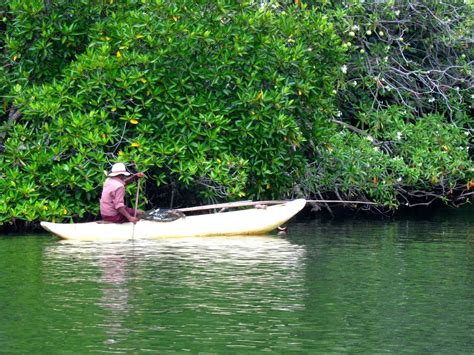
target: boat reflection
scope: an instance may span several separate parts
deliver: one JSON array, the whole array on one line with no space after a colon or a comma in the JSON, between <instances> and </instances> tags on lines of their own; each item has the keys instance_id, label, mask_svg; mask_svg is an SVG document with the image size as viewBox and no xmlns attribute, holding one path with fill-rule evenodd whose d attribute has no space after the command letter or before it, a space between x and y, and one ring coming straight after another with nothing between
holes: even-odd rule
<instances>
[{"instance_id":1,"label":"boat reflection","mask_svg":"<svg viewBox=\"0 0 474 355\"><path fill-rule=\"evenodd\" d=\"M100 326L107 334L107 343L117 347L130 335L131 329L141 328L133 321L148 322L148 327L163 332L172 325L183 321L183 328L189 321L189 317L182 318L178 316L187 312L197 319L209 319L217 324L233 322L237 326L245 315L263 322L280 322L279 318L268 318L268 308L288 314L290 323L292 311L304 309L303 281L306 249L278 236L235 236L230 237L210 237L164 238L156 240L139 240L117 243L77 242L61 241L47 247L46 258L62 262L73 262L76 270L94 269L97 276L95 280L102 296L95 303L102 310L103 318Z\"/></svg>"},{"instance_id":2,"label":"boat reflection","mask_svg":"<svg viewBox=\"0 0 474 355\"><path fill-rule=\"evenodd\" d=\"M131 259L136 263L172 256L194 260L209 260L214 262L225 261L229 263L249 263L274 262L286 264L291 264L299 261L304 254L304 247L293 244L284 238L276 236L214 236L210 237L202 237L162 238L154 240L131 240L126 242L112 243L92 242L60 241L55 245L50 247L48 252L60 258L67 258L71 256L97 262L101 259L108 260L118 256L127 259Z\"/></svg>"}]
</instances>

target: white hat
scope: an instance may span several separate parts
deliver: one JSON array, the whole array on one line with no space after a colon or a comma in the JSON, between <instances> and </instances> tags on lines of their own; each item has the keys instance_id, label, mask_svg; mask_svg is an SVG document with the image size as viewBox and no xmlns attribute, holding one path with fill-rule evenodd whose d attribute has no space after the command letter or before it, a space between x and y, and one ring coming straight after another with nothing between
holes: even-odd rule
<instances>
[{"instance_id":1,"label":"white hat","mask_svg":"<svg viewBox=\"0 0 474 355\"><path fill-rule=\"evenodd\" d=\"M123 175L127 176L131 175L126 169L125 165L122 163L117 163L113 165L111 171L108 175L110 177L118 176L119 175Z\"/></svg>"}]
</instances>

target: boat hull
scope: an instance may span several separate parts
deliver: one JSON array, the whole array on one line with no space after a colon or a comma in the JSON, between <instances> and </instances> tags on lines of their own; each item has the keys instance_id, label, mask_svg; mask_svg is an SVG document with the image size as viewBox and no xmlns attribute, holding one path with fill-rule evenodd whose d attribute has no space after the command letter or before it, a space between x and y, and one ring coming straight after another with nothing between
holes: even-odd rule
<instances>
[{"instance_id":1,"label":"boat hull","mask_svg":"<svg viewBox=\"0 0 474 355\"><path fill-rule=\"evenodd\" d=\"M307 204L303 198L282 204L271 206L264 209L256 208L234 211L201 215L190 216L169 222L161 222L142 220L135 224L129 223L118 224L98 222L78 223L59 223L41 222L41 227L62 239L88 241L123 241L131 239L154 239L166 237L170 237L247 235L260 235L268 233L286 222L299 212Z\"/></svg>"}]
</instances>

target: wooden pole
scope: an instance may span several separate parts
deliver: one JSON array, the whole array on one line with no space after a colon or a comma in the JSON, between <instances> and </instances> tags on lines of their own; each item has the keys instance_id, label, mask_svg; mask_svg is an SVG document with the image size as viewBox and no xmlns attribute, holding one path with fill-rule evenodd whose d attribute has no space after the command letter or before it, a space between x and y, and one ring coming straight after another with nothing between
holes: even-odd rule
<instances>
[{"instance_id":1,"label":"wooden pole","mask_svg":"<svg viewBox=\"0 0 474 355\"><path fill-rule=\"evenodd\" d=\"M362 201L350 201L332 200L306 200L307 203L333 203L352 204L361 204L372 205L376 205L378 204L374 202Z\"/></svg>"},{"instance_id":2,"label":"wooden pole","mask_svg":"<svg viewBox=\"0 0 474 355\"><path fill-rule=\"evenodd\" d=\"M138 203L140 190L140 184L141 180L139 177L137 184L137 189L135 203L134 216L136 219L138 207ZM134 239L135 225L136 223L133 224L132 236L132 240Z\"/></svg>"},{"instance_id":3,"label":"wooden pole","mask_svg":"<svg viewBox=\"0 0 474 355\"><path fill-rule=\"evenodd\" d=\"M139 177L137 184L137 189L135 203L134 217L136 217L137 216L138 204L140 189L140 184L141 180Z\"/></svg>"},{"instance_id":4,"label":"wooden pole","mask_svg":"<svg viewBox=\"0 0 474 355\"><path fill-rule=\"evenodd\" d=\"M249 200L245 201L240 201L228 203L224 203L208 205L192 207L175 209L176 210L181 212L185 212L200 211L214 209L227 208L248 207L258 205L269 205L280 204L290 202L290 200L280 200L258 201L252 201ZM377 205L373 202L357 201L351 201L329 200L306 200L307 203L331 203L354 204L358 204Z\"/></svg>"}]
</instances>

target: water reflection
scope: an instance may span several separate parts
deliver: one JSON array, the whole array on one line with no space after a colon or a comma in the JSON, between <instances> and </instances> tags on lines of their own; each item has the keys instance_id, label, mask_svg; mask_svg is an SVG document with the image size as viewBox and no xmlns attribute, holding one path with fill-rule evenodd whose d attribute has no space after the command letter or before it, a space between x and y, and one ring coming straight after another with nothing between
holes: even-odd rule
<instances>
[{"instance_id":1,"label":"water reflection","mask_svg":"<svg viewBox=\"0 0 474 355\"><path fill-rule=\"evenodd\" d=\"M196 238L118 243L63 243L51 237L0 238L0 352L7 353L167 353L259 353L264 352L287 353L471 353L474 346L474 316L472 287L474 282L474 249L471 212L457 219L436 221L343 221L296 223L291 226L291 233L284 237Z\"/></svg>"},{"instance_id":2,"label":"water reflection","mask_svg":"<svg viewBox=\"0 0 474 355\"><path fill-rule=\"evenodd\" d=\"M231 264L259 264L263 262L290 264L297 263L304 254L304 247L294 245L284 238L269 236L234 236L232 237L200 237L178 238L165 238L157 240L138 240L119 243L101 243L61 241L46 248L46 254L57 259L71 259L69 258L97 261L102 258L111 259L117 258L130 259L137 263L141 263L159 258L173 255L175 258L199 261L201 263L207 261L217 263L224 261Z\"/></svg>"},{"instance_id":3,"label":"water reflection","mask_svg":"<svg viewBox=\"0 0 474 355\"><path fill-rule=\"evenodd\" d=\"M99 254L97 263L102 273L100 280L99 286L102 292L102 296L97 304L110 312L104 321L103 326L108 337L105 342L109 344L116 343L121 334L127 334L130 330L124 325L124 321L129 309L129 289L127 283L127 278L126 274L127 262L117 250L113 250L107 249L104 254Z\"/></svg>"},{"instance_id":4,"label":"water reflection","mask_svg":"<svg viewBox=\"0 0 474 355\"><path fill-rule=\"evenodd\" d=\"M290 325L298 322L298 313L304 309L304 272L305 248L291 243L286 239L270 236L246 236L242 237L216 237L160 239L151 241L139 240L122 243L83 243L59 242L48 246L45 250L45 258L52 264L62 263L72 268L77 284L94 282L101 295L93 303L100 308L96 315L103 317L97 323L97 328L105 333L103 341L110 351L133 351L132 342L150 333L163 344L177 338L184 344L202 346L207 343L211 349L223 335L231 343L239 343L239 334L253 334L256 326L273 329L274 334L287 334ZM246 350L253 350L265 341L257 341ZM169 343L169 349L177 350L176 344ZM211 327L205 329L201 328L206 324Z\"/></svg>"},{"instance_id":5,"label":"water reflection","mask_svg":"<svg viewBox=\"0 0 474 355\"><path fill-rule=\"evenodd\" d=\"M110 285L112 287L103 289L104 293L102 305L106 308L113 310L125 311L127 308L128 294L128 290L126 287L126 281L127 281L125 272L126 262L120 255L107 255L100 258L99 263L98 262L103 274L101 280L104 286Z\"/></svg>"}]
</instances>

